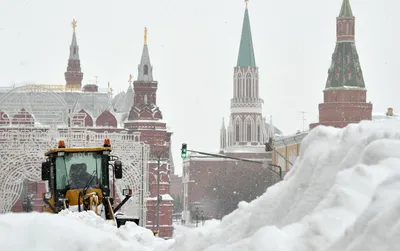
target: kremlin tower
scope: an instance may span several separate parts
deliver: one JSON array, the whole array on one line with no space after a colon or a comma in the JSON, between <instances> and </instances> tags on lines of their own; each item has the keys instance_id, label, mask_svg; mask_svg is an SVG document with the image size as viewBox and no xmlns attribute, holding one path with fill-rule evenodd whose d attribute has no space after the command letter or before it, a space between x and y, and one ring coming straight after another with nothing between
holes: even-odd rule
<instances>
[{"instance_id":1,"label":"kremlin tower","mask_svg":"<svg viewBox=\"0 0 400 251\"><path fill-rule=\"evenodd\" d=\"M125 124L125 128L131 131L140 132L141 141L150 145L149 178L150 197L147 203L147 227L154 231L159 230L159 237L172 236L173 231L172 220L172 203L173 199L170 195L170 182L169 175L171 166L170 155L170 149L172 133L168 131L161 112L157 104L157 94L158 82L153 79L153 67L150 62L149 52L147 42L147 28L145 28L144 43L142 54L141 61L138 67L138 75L137 80L133 82L133 105L129 112L128 118ZM159 209L157 208L158 200L160 200Z\"/></svg>"},{"instance_id":2,"label":"kremlin tower","mask_svg":"<svg viewBox=\"0 0 400 251\"><path fill-rule=\"evenodd\" d=\"M324 102L319 105L319 123L310 124L310 129L320 125L331 126L341 128L346 126L350 123L357 123L363 120L372 120L372 103L367 103L366 96L367 91L365 85L362 71L355 43L355 18L352 12L349 0L343 0L341 10L336 22L336 34L337 38L335 50L332 56L332 60L331 65L328 71L328 76L324 92Z\"/></svg>"},{"instance_id":3,"label":"kremlin tower","mask_svg":"<svg viewBox=\"0 0 400 251\"><path fill-rule=\"evenodd\" d=\"M80 90L82 86L83 72L82 74L81 69L79 55L79 47L77 43L76 33L75 31L76 25L77 23L75 19L72 22L73 31L73 35L72 40L70 47L70 53L68 62L67 71L65 72L66 88L69 89L76 89Z\"/></svg>"},{"instance_id":4,"label":"kremlin tower","mask_svg":"<svg viewBox=\"0 0 400 251\"><path fill-rule=\"evenodd\" d=\"M260 152L265 152L264 148L264 144L273 133L272 126L268 124L262 114L262 110L264 101L260 96L259 89L259 73L255 58L255 54L253 46L252 35L248 7L248 0L246 0L246 8L245 10L238 56L236 67L234 67L233 92L233 97L231 100L231 108L230 121L226 129L224 120L222 123L220 139L220 144L221 152L228 152L236 148L254 148L254 150L259 148Z\"/></svg>"}]
</instances>

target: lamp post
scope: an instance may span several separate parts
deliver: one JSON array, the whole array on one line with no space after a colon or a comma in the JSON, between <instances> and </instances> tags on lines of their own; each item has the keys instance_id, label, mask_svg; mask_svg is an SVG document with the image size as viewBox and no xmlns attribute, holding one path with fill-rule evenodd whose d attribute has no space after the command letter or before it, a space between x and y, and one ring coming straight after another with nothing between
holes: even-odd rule
<instances>
[{"instance_id":1,"label":"lamp post","mask_svg":"<svg viewBox=\"0 0 400 251\"><path fill-rule=\"evenodd\" d=\"M161 150L159 151L155 151L155 153L157 157L157 200L156 219L157 229L158 233L160 231L159 227L160 219L160 171L161 161L162 155L166 153L168 151L166 150Z\"/></svg>"},{"instance_id":2,"label":"lamp post","mask_svg":"<svg viewBox=\"0 0 400 251\"><path fill-rule=\"evenodd\" d=\"M196 209L195 213L196 219L196 227L198 227L198 221L199 213L199 209L197 206Z\"/></svg>"}]
</instances>

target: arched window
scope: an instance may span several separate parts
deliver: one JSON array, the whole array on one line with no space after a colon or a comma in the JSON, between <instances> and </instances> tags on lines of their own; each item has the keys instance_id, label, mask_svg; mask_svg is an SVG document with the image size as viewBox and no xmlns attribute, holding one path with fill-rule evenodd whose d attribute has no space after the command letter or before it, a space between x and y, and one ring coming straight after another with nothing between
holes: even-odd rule
<instances>
[{"instance_id":1,"label":"arched window","mask_svg":"<svg viewBox=\"0 0 400 251\"><path fill-rule=\"evenodd\" d=\"M147 104L148 102L148 98L146 94L144 97L144 103Z\"/></svg>"},{"instance_id":2,"label":"arched window","mask_svg":"<svg viewBox=\"0 0 400 251\"><path fill-rule=\"evenodd\" d=\"M255 89L255 96L257 99L259 95L258 92L258 80L256 80Z\"/></svg>"},{"instance_id":3,"label":"arched window","mask_svg":"<svg viewBox=\"0 0 400 251\"><path fill-rule=\"evenodd\" d=\"M252 131L251 130L251 121L248 121L247 124L247 141L250 142L252 141L251 136Z\"/></svg>"},{"instance_id":4,"label":"arched window","mask_svg":"<svg viewBox=\"0 0 400 251\"><path fill-rule=\"evenodd\" d=\"M251 76L252 75L248 74L246 76L246 97L251 97Z\"/></svg>"},{"instance_id":5,"label":"arched window","mask_svg":"<svg viewBox=\"0 0 400 251\"><path fill-rule=\"evenodd\" d=\"M260 142L261 142L261 130L259 129L261 129L259 124L258 126L257 124L257 141Z\"/></svg>"},{"instance_id":6,"label":"arched window","mask_svg":"<svg viewBox=\"0 0 400 251\"><path fill-rule=\"evenodd\" d=\"M237 91L237 85L238 79L235 79L234 82L234 88L233 93L234 97L237 97L237 93L236 95Z\"/></svg>"},{"instance_id":7,"label":"arched window","mask_svg":"<svg viewBox=\"0 0 400 251\"><path fill-rule=\"evenodd\" d=\"M144 75L148 75L148 65L144 65Z\"/></svg>"},{"instance_id":8,"label":"arched window","mask_svg":"<svg viewBox=\"0 0 400 251\"><path fill-rule=\"evenodd\" d=\"M239 142L240 141L239 134L240 130L239 129L239 123L237 120L236 124L235 133L236 140L234 141Z\"/></svg>"},{"instance_id":9,"label":"arched window","mask_svg":"<svg viewBox=\"0 0 400 251\"><path fill-rule=\"evenodd\" d=\"M251 93L251 80L249 79L247 79L246 88L247 86L247 97L251 97L252 96Z\"/></svg>"},{"instance_id":10,"label":"arched window","mask_svg":"<svg viewBox=\"0 0 400 251\"><path fill-rule=\"evenodd\" d=\"M76 47L74 45L73 54L76 55Z\"/></svg>"}]
</instances>

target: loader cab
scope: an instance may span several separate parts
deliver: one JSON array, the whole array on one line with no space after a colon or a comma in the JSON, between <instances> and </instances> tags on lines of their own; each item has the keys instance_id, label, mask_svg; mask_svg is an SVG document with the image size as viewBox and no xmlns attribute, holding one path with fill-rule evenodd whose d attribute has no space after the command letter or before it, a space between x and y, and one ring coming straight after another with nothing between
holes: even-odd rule
<instances>
[{"instance_id":1,"label":"loader cab","mask_svg":"<svg viewBox=\"0 0 400 251\"><path fill-rule=\"evenodd\" d=\"M48 181L49 191L43 195L46 202L48 201L48 211L58 212L72 205L80 205L81 197L84 197L88 192L97 194L96 196L101 200L106 197L110 196L110 168L113 173L112 176L116 179L122 179L122 163L116 157L111 155L111 150L110 139L105 139L103 147L96 148L66 148L64 141L60 140L57 148L51 150L45 153L46 161L42 163L42 180Z\"/></svg>"}]
</instances>

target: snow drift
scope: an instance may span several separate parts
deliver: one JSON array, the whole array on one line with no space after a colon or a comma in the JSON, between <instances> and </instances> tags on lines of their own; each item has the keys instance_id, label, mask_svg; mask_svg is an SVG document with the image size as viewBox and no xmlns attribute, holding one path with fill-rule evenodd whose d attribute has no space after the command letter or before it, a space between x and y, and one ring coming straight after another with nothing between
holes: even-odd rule
<instances>
[{"instance_id":1,"label":"snow drift","mask_svg":"<svg viewBox=\"0 0 400 251\"><path fill-rule=\"evenodd\" d=\"M300 155L292 169L285 177L283 181L268 189L264 195L249 203L241 202L237 210L219 221L208 222L204 227L193 229L177 229L179 235L168 250L181 251L187 250L196 251L204 250L211 251L261 250L266 251L311 251L400 250L400 219L400 121L382 121L376 122L367 121L357 124L353 124L341 130L329 127L318 127L311 131L302 143Z\"/></svg>"},{"instance_id":2,"label":"snow drift","mask_svg":"<svg viewBox=\"0 0 400 251\"><path fill-rule=\"evenodd\" d=\"M249 203L241 202L238 209L220 221L210 220L203 227L195 228L177 227L175 231L175 240L166 241L154 237L150 231L131 223L118 229L90 212L78 213L64 212L58 215L41 214L37 213L0 215L0 242L4 251L53 250L61 251L146 250L203 251L278 251L379 251L400 250L400 175L400 121L367 121L340 129L325 127L317 127L303 140L300 155L292 169L285 177L283 181L268 189L264 195Z\"/></svg>"},{"instance_id":3,"label":"snow drift","mask_svg":"<svg viewBox=\"0 0 400 251\"><path fill-rule=\"evenodd\" d=\"M155 250L159 245L166 246L169 242L159 238L155 238L150 230L138 226L134 223L129 222L124 226L117 228L109 222L98 216L93 212L86 212L76 213L64 211L57 215L45 213L13 213L0 215L0 240L1 246L0 250L9 251L29 251L34 250L40 251L97 251L138 251Z\"/></svg>"}]
</instances>

